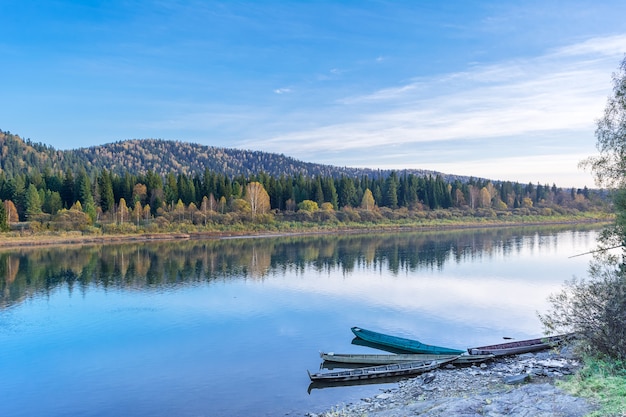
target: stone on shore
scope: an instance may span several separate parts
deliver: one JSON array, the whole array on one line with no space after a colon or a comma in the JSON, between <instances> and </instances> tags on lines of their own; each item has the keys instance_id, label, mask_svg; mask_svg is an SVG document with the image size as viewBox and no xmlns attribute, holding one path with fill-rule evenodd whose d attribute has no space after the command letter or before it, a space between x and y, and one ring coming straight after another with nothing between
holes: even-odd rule
<instances>
[{"instance_id":1,"label":"stone on shore","mask_svg":"<svg viewBox=\"0 0 626 417\"><path fill-rule=\"evenodd\" d=\"M320 414L308 414L308 416L331 417L406 417L410 416L433 417L455 416L464 417L486 416L491 417L511 416L516 417L581 417L596 409L593 404L584 399L569 395L555 386L555 381L564 376L575 372L581 365L576 359L567 354L562 355L554 351L545 351L534 354L527 354L514 357L499 358L479 366L459 367L452 369L441 368L419 376L401 381L396 389L384 389L381 394L358 403L336 408L332 411Z\"/></svg>"}]
</instances>

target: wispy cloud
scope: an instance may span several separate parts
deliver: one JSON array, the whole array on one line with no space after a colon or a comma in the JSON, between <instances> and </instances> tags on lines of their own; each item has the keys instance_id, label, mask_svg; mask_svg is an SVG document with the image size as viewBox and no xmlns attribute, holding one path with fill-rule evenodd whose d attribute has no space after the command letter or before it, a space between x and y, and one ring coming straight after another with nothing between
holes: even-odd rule
<instances>
[{"instance_id":1,"label":"wispy cloud","mask_svg":"<svg viewBox=\"0 0 626 417\"><path fill-rule=\"evenodd\" d=\"M278 88L274 90L274 93L279 95L291 93L292 91L292 89L288 88Z\"/></svg>"},{"instance_id":2,"label":"wispy cloud","mask_svg":"<svg viewBox=\"0 0 626 417\"><path fill-rule=\"evenodd\" d=\"M424 78L419 76L402 85L382 89L366 94L347 97L338 101L334 110L334 120L306 130L295 130L264 139L264 150L274 150L309 159L316 152L375 149L378 157L383 157L387 149L400 146L412 146L422 143L461 141L502 137L502 147L507 147L506 142L523 140L523 136L559 134L566 132L593 132L596 118L600 116L611 87L611 74L623 57L626 43L626 35L589 39L581 43L549 52L542 56L499 63L492 65L473 65L465 71ZM398 166L406 165L407 161L398 158ZM344 165L350 165L349 156Z\"/></svg>"}]
</instances>

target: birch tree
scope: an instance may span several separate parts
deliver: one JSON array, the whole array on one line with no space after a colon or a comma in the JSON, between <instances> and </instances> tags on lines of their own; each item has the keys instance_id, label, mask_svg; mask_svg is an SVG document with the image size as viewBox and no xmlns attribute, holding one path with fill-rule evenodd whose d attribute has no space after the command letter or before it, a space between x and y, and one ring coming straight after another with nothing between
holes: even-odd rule
<instances>
[{"instance_id":1,"label":"birch tree","mask_svg":"<svg viewBox=\"0 0 626 417\"><path fill-rule=\"evenodd\" d=\"M267 192L261 183L257 182L251 182L246 186L246 191L245 200L249 203L252 215L263 214L268 212L270 208L270 200L269 196Z\"/></svg>"},{"instance_id":2,"label":"birch tree","mask_svg":"<svg viewBox=\"0 0 626 417\"><path fill-rule=\"evenodd\" d=\"M361 208L365 209L366 211L370 211L374 209L375 205L375 201L372 193L370 189L368 187L364 192L363 197L361 203Z\"/></svg>"}]
</instances>

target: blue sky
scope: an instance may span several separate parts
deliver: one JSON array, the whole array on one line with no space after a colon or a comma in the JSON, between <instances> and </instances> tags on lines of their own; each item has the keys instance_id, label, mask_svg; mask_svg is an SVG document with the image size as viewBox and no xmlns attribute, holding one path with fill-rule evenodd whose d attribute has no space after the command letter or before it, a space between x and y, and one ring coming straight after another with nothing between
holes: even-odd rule
<instances>
[{"instance_id":1,"label":"blue sky","mask_svg":"<svg viewBox=\"0 0 626 417\"><path fill-rule=\"evenodd\" d=\"M1 78L0 128L63 150L137 138L159 138L280 153L310 162L373 168L418 168L504 180L582 187L594 185L591 174L578 168L578 162L596 152L594 130L612 88L611 76L626 53L626 2L622 1L325 1L33 1L0 1L3 30L0 36Z\"/></svg>"}]
</instances>

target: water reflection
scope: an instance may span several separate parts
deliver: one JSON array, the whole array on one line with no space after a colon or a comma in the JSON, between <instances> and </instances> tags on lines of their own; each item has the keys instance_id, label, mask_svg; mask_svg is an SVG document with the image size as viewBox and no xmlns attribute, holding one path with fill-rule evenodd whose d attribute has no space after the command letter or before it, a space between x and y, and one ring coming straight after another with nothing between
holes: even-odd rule
<instances>
[{"instance_id":1,"label":"water reflection","mask_svg":"<svg viewBox=\"0 0 626 417\"><path fill-rule=\"evenodd\" d=\"M496 257L505 257L523 250L549 251L556 250L558 231L572 230L572 225L548 228L509 228L444 231L354 234L243 239L209 240L196 240L168 242L34 248L0 251L0 308L5 308L41 292L47 293L62 285L67 285L71 291L93 285L105 288L151 289L228 279L249 279L262 280L269 275L310 270L321 272L340 271L346 275L365 268L372 270L388 270L393 275L420 270L441 270L447 264L457 264L467 261L487 261ZM581 238L588 238L589 234L581 233ZM595 227L580 227L581 231Z\"/></svg>"},{"instance_id":2,"label":"water reflection","mask_svg":"<svg viewBox=\"0 0 626 417\"><path fill-rule=\"evenodd\" d=\"M420 340L426 343L457 348L494 343L500 337L531 338L541 334L535 312L543 310L546 297L574 274L585 272L586 259L566 257L592 249L597 232L566 228L524 228L302 236L255 239L202 240L0 250L0 367L3 377L3 395L11 400L0 403L0 415L23 416L111 415L158 416L182 415L241 416L300 415L379 393L379 385L340 386L335 389L314 389L307 394L310 381L305 371L319 366L319 351L374 353L371 347L352 344L351 326L361 326ZM64 387L60 390L47 390L40 387Z\"/></svg>"}]
</instances>

